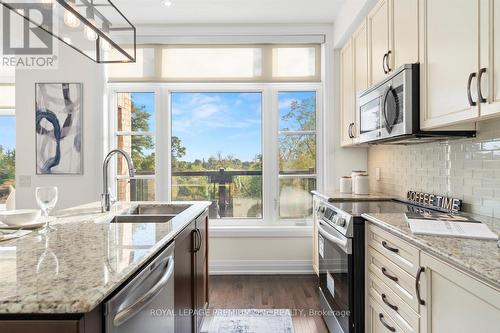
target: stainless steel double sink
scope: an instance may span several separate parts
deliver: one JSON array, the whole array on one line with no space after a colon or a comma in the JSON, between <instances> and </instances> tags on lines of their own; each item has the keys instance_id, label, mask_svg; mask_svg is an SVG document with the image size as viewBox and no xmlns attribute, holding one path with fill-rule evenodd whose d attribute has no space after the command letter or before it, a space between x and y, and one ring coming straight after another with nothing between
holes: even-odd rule
<instances>
[{"instance_id":1,"label":"stainless steel double sink","mask_svg":"<svg viewBox=\"0 0 500 333\"><path fill-rule=\"evenodd\" d=\"M138 206L123 214L115 216L109 223L166 223L179 214L190 207L190 204L139 204Z\"/></svg>"}]
</instances>

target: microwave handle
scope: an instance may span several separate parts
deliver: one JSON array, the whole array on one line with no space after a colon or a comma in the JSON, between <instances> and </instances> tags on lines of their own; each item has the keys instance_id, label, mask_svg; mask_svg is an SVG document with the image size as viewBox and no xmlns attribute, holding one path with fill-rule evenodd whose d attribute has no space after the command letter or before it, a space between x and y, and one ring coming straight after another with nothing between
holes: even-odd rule
<instances>
[{"instance_id":1,"label":"microwave handle","mask_svg":"<svg viewBox=\"0 0 500 333\"><path fill-rule=\"evenodd\" d=\"M389 123L387 115L387 102L389 95L390 94L392 90L392 86L389 85L386 89L383 95L382 108L381 112L382 112L385 125L386 129L390 135L391 131L392 133L392 127Z\"/></svg>"}]
</instances>

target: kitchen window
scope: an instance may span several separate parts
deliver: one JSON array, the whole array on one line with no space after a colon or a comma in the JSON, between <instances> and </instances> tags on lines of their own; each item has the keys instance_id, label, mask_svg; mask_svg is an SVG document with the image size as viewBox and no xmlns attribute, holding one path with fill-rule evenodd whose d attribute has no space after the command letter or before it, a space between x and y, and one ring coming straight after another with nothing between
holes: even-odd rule
<instances>
[{"instance_id":1,"label":"kitchen window","mask_svg":"<svg viewBox=\"0 0 500 333\"><path fill-rule=\"evenodd\" d=\"M321 138L317 120L321 115L321 85L316 83L302 84L219 84L183 84L145 83L128 85L119 84L111 85L116 112L114 137L116 147L130 151L137 170L136 177L131 178L127 175L125 161L118 160L115 185L120 200L166 200L181 201L202 200L211 201L210 217L215 224L230 225L266 225L278 223L282 225L304 224L312 219L312 197L310 192L319 186L321 179L320 162Z\"/></svg>"},{"instance_id":2,"label":"kitchen window","mask_svg":"<svg viewBox=\"0 0 500 333\"><path fill-rule=\"evenodd\" d=\"M113 140L111 147L120 147L131 153L138 172L136 177L129 178L123 161L118 161L115 179L119 200L173 200L177 201L206 200L211 202L210 217L215 224L246 226L279 224L285 226L308 223L312 215L312 198L310 191L321 187L322 134L321 123L316 119L322 119L321 48L320 44L296 44L152 45L139 45L137 54L140 60L132 66L117 64L109 66L111 110L116 110L110 121ZM132 112L122 106L124 96L129 98ZM143 125L134 127L134 118ZM144 123L144 117L155 120ZM122 122L127 119L131 125Z\"/></svg>"},{"instance_id":3,"label":"kitchen window","mask_svg":"<svg viewBox=\"0 0 500 333\"><path fill-rule=\"evenodd\" d=\"M262 218L262 92L172 92L170 96L171 100L171 153L171 200L206 200L212 202L209 214L211 218Z\"/></svg>"},{"instance_id":4,"label":"kitchen window","mask_svg":"<svg viewBox=\"0 0 500 333\"><path fill-rule=\"evenodd\" d=\"M155 172L156 168L155 139L155 92L141 91L139 92L122 92L116 93L116 122L115 147L126 151L132 158L136 172L135 177L129 177L128 172L127 163L121 155L117 156L116 167L116 195L118 200L129 201L148 201L155 200Z\"/></svg>"},{"instance_id":5,"label":"kitchen window","mask_svg":"<svg viewBox=\"0 0 500 333\"><path fill-rule=\"evenodd\" d=\"M15 86L12 84L0 84L0 205L4 204L10 192L10 186L15 186L15 161L16 129L15 106Z\"/></svg>"},{"instance_id":6,"label":"kitchen window","mask_svg":"<svg viewBox=\"0 0 500 333\"><path fill-rule=\"evenodd\" d=\"M279 219L303 219L312 217L312 197L310 192L316 189L317 152L316 131L316 91L280 91L277 96L278 100L279 124L278 140L279 146Z\"/></svg>"}]
</instances>

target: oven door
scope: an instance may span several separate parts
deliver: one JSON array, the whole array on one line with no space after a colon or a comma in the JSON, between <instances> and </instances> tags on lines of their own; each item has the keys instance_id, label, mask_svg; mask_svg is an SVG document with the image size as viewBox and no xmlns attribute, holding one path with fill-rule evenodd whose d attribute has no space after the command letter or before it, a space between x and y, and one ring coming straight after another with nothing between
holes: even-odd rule
<instances>
[{"instance_id":1,"label":"oven door","mask_svg":"<svg viewBox=\"0 0 500 333\"><path fill-rule=\"evenodd\" d=\"M352 327L353 320L351 315L353 299L353 270L352 239L346 237L325 221L321 220L318 223L319 275L319 282L321 297L324 313L324 318L331 332L350 332L350 327Z\"/></svg>"}]
</instances>

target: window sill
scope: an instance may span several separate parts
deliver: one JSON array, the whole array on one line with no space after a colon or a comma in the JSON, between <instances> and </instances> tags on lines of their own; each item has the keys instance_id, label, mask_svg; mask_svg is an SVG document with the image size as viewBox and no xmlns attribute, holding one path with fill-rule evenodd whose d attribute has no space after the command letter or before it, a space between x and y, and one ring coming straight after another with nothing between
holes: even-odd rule
<instances>
[{"instance_id":1,"label":"window sill","mask_svg":"<svg viewBox=\"0 0 500 333\"><path fill-rule=\"evenodd\" d=\"M225 226L217 225L209 227L209 236L213 238L290 238L307 238L312 237L312 225L302 226L241 226L227 225Z\"/></svg>"}]
</instances>

